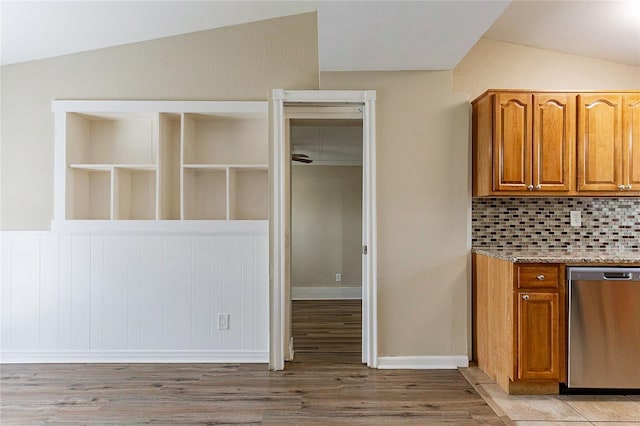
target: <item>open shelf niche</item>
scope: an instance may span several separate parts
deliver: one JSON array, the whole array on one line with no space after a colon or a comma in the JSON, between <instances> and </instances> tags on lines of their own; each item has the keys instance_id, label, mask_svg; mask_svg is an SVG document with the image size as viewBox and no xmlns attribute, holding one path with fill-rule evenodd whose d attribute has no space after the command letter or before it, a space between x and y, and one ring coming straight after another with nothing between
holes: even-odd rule
<instances>
[{"instance_id":1,"label":"open shelf niche","mask_svg":"<svg viewBox=\"0 0 640 426\"><path fill-rule=\"evenodd\" d=\"M267 167L268 157L268 123L261 114L218 113L196 114L184 113L183 118L183 138L182 142L183 174L183 219L235 220L267 220L268 194Z\"/></svg>"},{"instance_id":2,"label":"open shelf niche","mask_svg":"<svg viewBox=\"0 0 640 426\"><path fill-rule=\"evenodd\" d=\"M68 228L81 221L93 221L107 227L107 222L137 222L238 221L263 221L267 219L268 191L267 171L268 155L268 119L267 102L153 101L53 101L53 109L56 113L56 171L55 222L61 222Z\"/></svg>"}]
</instances>

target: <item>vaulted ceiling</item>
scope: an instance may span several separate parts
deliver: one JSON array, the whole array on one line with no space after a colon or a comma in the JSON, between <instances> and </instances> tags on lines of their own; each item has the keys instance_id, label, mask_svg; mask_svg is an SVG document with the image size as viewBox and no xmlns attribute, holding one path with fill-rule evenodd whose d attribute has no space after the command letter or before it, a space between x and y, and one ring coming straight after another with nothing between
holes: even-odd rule
<instances>
[{"instance_id":1,"label":"vaulted ceiling","mask_svg":"<svg viewBox=\"0 0 640 426\"><path fill-rule=\"evenodd\" d=\"M453 69L481 36L498 40L640 66L640 0L612 1L457 1L453 0L433 1L188 1L1 1L0 5L1 23L1 60L3 65L39 59L282 16L311 12L318 12L319 61L321 70L430 70Z\"/></svg>"}]
</instances>

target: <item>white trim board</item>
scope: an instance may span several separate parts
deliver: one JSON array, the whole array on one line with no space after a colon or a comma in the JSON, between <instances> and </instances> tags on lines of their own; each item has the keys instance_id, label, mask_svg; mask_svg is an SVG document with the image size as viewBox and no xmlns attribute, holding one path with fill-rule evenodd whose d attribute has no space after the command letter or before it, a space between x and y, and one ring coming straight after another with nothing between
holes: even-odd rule
<instances>
[{"instance_id":1,"label":"white trim board","mask_svg":"<svg viewBox=\"0 0 640 426\"><path fill-rule=\"evenodd\" d=\"M25 363L268 363L268 351L233 351L181 350L165 351L159 350L129 351L7 351L0 353L0 364Z\"/></svg>"},{"instance_id":2,"label":"white trim board","mask_svg":"<svg viewBox=\"0 0 640 426\"><path fill-rule=\"evenodd\" d=\"M292 289L292 300L304 300L327 299L362 299L362 287L294 287Z\"/></svg>"},{"instance_id":3,"label":"white trim board","mask_svg":"<svg viewBox=\"0 0 640 426\"><path fill-rule=\"evenodd\" d=\"M469 363L469 360L467 356L458 355L460 356L402 356L378 357L378 369L456 369L460 367L468 367Z\"/></svg>"},{"instance_id":4,"label":"white trim board","mask_svg":"<svg viewBox=\"0 0 640 426\"><path fill-rule=\"evenodd\" d=\"M290 166L290 155L287 136L287 121L295 117L290 106L298 104L316 105L318 111L322 111L321 105L327 107L326 103L333 104L324 112L336 115L336 111L330 111L333 107L358 105L357 113L362 113L363 129L363 225L362 294L362 362L373 369L377 367L377 259L376 170L375 91L287 91L280 89L274 89L270 98L270 142L269 177L270 275L270 332L269 337L271 370L284 370L284 362L290 352L286 341L291 327L289 312L291 289L288 279L288 255L289 245L287 201L289 178L287 174ZM285 103L289 108L285 114ZM311 118L307 113L303 118Z\"/></svg>"}]
</instances>

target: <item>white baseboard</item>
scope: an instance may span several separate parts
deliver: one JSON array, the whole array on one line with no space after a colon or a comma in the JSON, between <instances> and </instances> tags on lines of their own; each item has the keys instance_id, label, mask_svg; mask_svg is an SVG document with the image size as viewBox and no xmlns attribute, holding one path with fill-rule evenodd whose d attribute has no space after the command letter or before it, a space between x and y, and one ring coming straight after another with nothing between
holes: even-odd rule
<instances>
[{"instance_id":1,"label":"white baseboard","mask_svg":"<svg viewBox=\"0 0 640 426\"><path fill-rule=\"evenodd\" d=\"M268 351L201 351L195 350L175 351L149 351L133 350L131 351L6 351L0 353L0 363L4 364L27 363L269 363Z\"/></svg>"},{"instance_id":2,"label":"white baseboard","mask_svg":"<svg viewBox=\"0 0 640 426\"><path fill-rule=\"evenodd\" d=\"M292 287L292 300L335 299L362 299L362 287Z\"/></svg>"},{"instance_id":3,"label":"white baseboard","mask_svg":"<svg viewBox=\"0 0 640 426\"><path fill-rule=\"evenodd\" d=\"M459 367L468 367L469 361L467 356L400 356L396 357L378 357L378 369L456 369Z\"/></svg>"}]
</instances>

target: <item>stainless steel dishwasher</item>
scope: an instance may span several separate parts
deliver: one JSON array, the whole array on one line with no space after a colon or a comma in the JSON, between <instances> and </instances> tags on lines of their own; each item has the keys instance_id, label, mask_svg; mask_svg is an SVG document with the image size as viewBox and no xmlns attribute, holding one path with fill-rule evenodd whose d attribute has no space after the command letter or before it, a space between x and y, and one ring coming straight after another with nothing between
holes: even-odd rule
<instances>
[{"instance_id":1,"label":"stainless steel dishwasher","mask_svg":"<svg viewBox=\"0 0 640 426\"><path fill-rule=\"evenodd\" d=\"M568 350L568 388L640 389L640 268L610 267L571 267L567 269L569 301Z\"/></svg>"}]
</instances>

